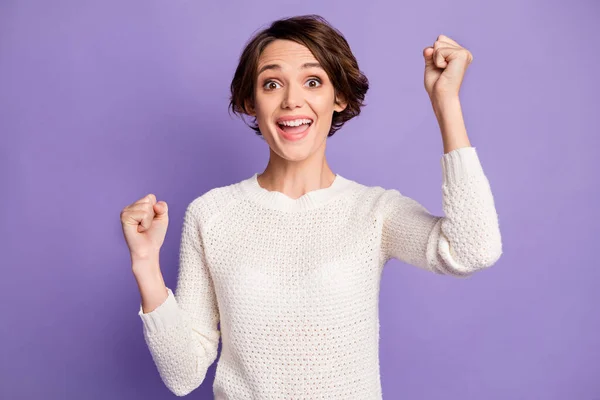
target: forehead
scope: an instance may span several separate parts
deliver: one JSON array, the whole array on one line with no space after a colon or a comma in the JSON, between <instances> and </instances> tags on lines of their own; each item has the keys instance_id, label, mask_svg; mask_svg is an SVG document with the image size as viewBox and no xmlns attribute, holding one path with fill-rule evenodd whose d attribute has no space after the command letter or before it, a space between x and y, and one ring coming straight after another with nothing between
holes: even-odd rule
<instances>
[{"instance_id":1,"label":"forehead","mask_svg":"<svg viewBox=\"0 0 600 400\"><path fill-rule=\"evenodd\" d=\"M317 62L317 60L309 49L305 46L294 41L277 39L265 47L258 60L258 70L260 71L261 67L267 64L280 64L284 68L289 67L296 68L305 63L310 61Z\"/></svg>"}]
</instances>

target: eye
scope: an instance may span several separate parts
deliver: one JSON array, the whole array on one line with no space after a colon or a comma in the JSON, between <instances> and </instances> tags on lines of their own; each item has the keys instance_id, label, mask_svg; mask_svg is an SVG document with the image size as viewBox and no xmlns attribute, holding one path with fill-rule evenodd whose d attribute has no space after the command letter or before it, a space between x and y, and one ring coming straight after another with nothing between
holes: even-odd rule
<instances>
[{"instance_id":1,"label":"eye","mask_svg":"<svg viewBox=\"0 0 600 400\"><path fill-rule=\"evenodd\" d=\"M320 86L321 84L321 83L320 79L316 78L312 78L307 82L309 82L313 81L318 83L319 86L310 86L309 84L309 87L315 88Z\"/></svg>"},{"instance_id":2,"label":"eye","mask_svg":"<svg viewBox=\"0 0 600 400\"><path fill-rule=\"evenodd\" d=\"M277 85L279 85L279 83L273 80L267 80L263 85L263 89L269 91L277 89ZM311 88L316 88L321 86L322 84L320 79L315 77L314 78L310 78L307 82ZM316 85L311 85L310 82L314 82L312 81L316 82Z\"/></svg>"},{"instance_id":3,"label":"eye","mask_svg":"<svg viewBox=\"0 0 600 400\"><path fill-rule=\"evenodd\" d=\"M263 88L264 89L269 90L273 90L277 88L275 87L269 87L267 86L273 84L278 85L278 83L272 80L268 80L264 83Z\"/></svg>"}]
</instances>

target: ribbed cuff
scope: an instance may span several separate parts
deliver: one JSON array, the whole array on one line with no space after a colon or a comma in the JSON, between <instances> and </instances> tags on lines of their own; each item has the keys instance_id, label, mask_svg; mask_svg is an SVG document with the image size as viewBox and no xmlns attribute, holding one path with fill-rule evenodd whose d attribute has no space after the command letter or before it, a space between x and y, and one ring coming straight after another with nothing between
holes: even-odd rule
<instances>
[{"instance_id":1,"label":"ribbed cuff","mask_svg":"<svg viewBox=\"0 0 600 400\"><path fill-rule=\"evenodd\" d=\"M163 331L173 326L177 325L180 316L177 302L171 289L167 288L168 296L164 302L152 311L148 313L144 313L141 305L138 313L143 323L144 328L148 334L152 334Z\"/></svg>"},{"instance_id":2,"label":"ribbed cuff","mask_svg":"<svg viewBox=\"0 0 600 400\"><path fill-rule=\"evenodd\" d=\"M469 179L473 177L480 178L483 174L482 167L475 147L468 146L456 149L444 154L441 159L443 185L453 185L465 179Z\"/></svg>"}]
</instances>

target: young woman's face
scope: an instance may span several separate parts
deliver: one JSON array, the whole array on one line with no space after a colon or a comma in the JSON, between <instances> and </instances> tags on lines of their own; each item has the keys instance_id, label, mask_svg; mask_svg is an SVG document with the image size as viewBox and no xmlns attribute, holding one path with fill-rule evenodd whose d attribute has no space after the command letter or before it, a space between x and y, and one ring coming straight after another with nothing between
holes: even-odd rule
<instances>
[{"instance_id":1,"label":"young woman's face","mask_svg":"<svg viewBox=\"0 0 600 400\"><path fill-rule=\"evenodd\" d=\"M345 103L336 104L333 86L324 70L320 68L318 62L307 47L289 40L275 40L263 50L258 63L254 111L260 131L272 150L282 158L292 161L304 160L324 145L331 126L334 111L341 112L345 107ZM282 125L285 119L289 119L286 124L291 126Z\"/></svg>"}]
</instances>

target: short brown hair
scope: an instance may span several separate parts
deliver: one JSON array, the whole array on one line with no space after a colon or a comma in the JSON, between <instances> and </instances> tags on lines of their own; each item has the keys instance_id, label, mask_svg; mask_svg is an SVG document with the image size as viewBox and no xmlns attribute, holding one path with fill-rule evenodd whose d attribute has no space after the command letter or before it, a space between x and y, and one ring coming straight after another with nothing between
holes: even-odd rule
<instances>
[{"instance_id":1,"label":"short brown hair","mask_svg":"<svg viewBox=\"0 0 600 400\"><path fill-rule=\"evenodd\" d=\"M254 104L254 91L259 57L266 46L277 39L291 40L305 46L310 50L326 72L333 85L336 98L342 99L347 102L346 108L341 112L334 111L330 130L327 136L332 136L344 123L360 114L360 107L364 106L364 99L369 86L368 79L361 71L348 43L342 34L319 15L312 14L281 19L272 22L270 26L254 35L246 45L242 53L230 87L231 93L229 110L238 115L244 114L249 115L247 108L247 102ZM261 135L255 116L252 127L257 135Z\"/></svg>"}]
</instances>

